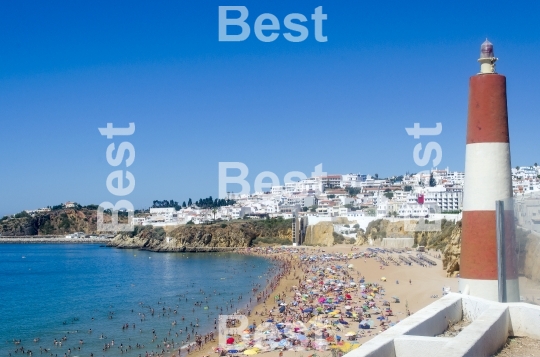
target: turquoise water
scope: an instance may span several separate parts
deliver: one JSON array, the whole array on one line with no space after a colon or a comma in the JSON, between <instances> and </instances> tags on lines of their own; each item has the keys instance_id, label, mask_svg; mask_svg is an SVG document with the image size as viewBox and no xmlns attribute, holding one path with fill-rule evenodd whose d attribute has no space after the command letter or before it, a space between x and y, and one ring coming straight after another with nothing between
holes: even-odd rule
<instances>
[{"instance_id":1,"label":"turquoise water","mask_svg":"<svg viewBox=\"0 0 540 357\"><path fill-rule=\"evenodd\" d=\"M275 267L272 262L264 258L230 253L158 253L134 250L123 250L88 244L0 244L0 356L16 356L15 349L22 346L37 355L41 347L52 349L45 355L62 356L71 348L71 356L121 356L119 345L133 348L122 356L144 356L146 352L162 350L156 346L164 340L179 342L186 339L186 326L193 337L191 322L195 324L198 317L200 327L194 330L204 334L213 330L215 317L223 310L223 314L230 313L236 308L245 308L251 298L255 301L252 289L257 283L265 287L267 279ZM114 340L114 346L103 352L104 344ZM54 345L53 341L67 337L62 346ZM158 338L152 343L153 328ZM129 329L121 329L127 322ZM139 343L145 348L134 348ZM22 340L16 345L13 340ZM151 307L156 312L152 316Z\"/></svg>"}]
</instances>

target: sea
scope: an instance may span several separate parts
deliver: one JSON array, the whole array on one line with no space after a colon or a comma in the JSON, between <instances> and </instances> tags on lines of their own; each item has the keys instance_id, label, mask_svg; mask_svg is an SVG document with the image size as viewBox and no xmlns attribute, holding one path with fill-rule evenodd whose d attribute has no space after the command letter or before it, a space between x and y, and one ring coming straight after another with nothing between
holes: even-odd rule
<instances>
[{"instance_id":1,"label":"sea","mask_svg":"<svg viewBox=\"0 0 540 357\"><path fill-rule=\"evenodd\" d=\"M214 331L215 319L220 314L228 314L238 309L248 309L256 303L255 288L262 290L277 269L274 262L262 257L233 253L160 253L128 249L117 249L95 244L0 244L0 356L28 355L26 351L31 350L33 355L51 356L145 356L146 352L161 350L166 343L187 343L187 334L193 335L193 331L203 334ZM111 347L104 352L107 343Z\"/></svg>"}]
</instances>

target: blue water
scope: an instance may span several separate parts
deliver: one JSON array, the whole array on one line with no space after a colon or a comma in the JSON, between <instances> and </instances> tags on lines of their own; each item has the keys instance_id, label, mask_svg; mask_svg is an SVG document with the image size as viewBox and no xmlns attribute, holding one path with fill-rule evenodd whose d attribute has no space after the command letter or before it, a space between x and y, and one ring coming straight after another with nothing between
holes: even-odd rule
<instances>
[{"instance_id":1,"label":"blue water","mask_svg":"<svg viewBox=\"0 0 540 357\"><path fill-rule=\"evenodd\" d=\"M51 349L52 355L62 356L71 349L71 356L120 356L120 345L134 347L122 356L144 356L146 351L162 351L155 346L165 340L179 342L187 338L186 326L193 337L191 323L195 324L198 317L200 326L196 331L203 334L213 330L215 317L221 312L216 306L223 308L223 315L237 308L245 308L251 298L255 301L252 289L255 284L265 285L273 266L272 262L264 258L230 253L158 253L134 250L123 250L88 244L0 244L0 356L15 356L14 350L22 346L37 355L42 347ZM60 340L64 335L67 339L60 347L53 344L54 339ZM102 347L113 340L115 346L104 352ZM159 337L152 343L152 328ZM129 322L129 329L123 330L122 326ZM138 342L145 348L134 348ZM150 307L156 312L152 317ZM16 346L14 339L22 342ZM184 332L176 337L180 330ZM176 320L178 325L171 325Z\"/></svg>"}]
</instances>

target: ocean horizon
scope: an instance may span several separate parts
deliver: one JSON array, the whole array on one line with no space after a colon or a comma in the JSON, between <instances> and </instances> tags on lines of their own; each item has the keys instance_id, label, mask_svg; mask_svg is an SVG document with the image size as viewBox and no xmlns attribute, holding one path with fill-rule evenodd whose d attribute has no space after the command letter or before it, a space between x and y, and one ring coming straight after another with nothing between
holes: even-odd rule
<instances>
[{"instance_id":1,"label":"ocean horizon","mask_svg":"<svg viewBox=\"0 0 540 357\"><path fill-rule=\"evenodd\" d=\"M275 270L274 262L262 257L232 253L165 253L104 247L97 244L1 244L0 249L0 289L2 293L0 335L0 354L4 356L14 355L15 349L22 347L36 354L44 347L54 356L63 356L71 350L71 356L115 356L120 354L120 348L130 348L123 356L144 356L147 351L162 351L156 346L164 342L187 343L186 337L189 332L193 341L193 331L203 334L214 330L214 319L220 314L226 314L254 305L255 299L252 289L259 284L263 290ZM103 352L104 346L114 340L114 346ZM61 345L53 343L64 339Z\"/></svg>"}]
</instances>

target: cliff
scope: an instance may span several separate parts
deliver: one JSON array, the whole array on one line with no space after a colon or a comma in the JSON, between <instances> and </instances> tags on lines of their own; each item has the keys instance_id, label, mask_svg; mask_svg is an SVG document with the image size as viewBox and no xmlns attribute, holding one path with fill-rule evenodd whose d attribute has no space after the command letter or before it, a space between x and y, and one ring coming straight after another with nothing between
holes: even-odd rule
<instances>
[{"instance_id":1,"label":"cliff","mask_svg":"<svg viewBox=\"0 0 540 357\"><path fill-rule=\"evenodd\" d=\"M519 274L535 281L540 282L540 261L538 258L540 255L540 236L536 233L519 229L516 232L516 238L518 245L518 264Z\"/></svg>"},{"instance_id":2,"label":"cliff","mask_svg":"<svg viewBox=\"0 0 540 357\"><path fill-rule=\"evenodd\" d=\"M334 227L332 222L322 222L308 226L306 230L306 234L304 244L314 246L314 245L329 246L333 245L334 241L334 237L333 235L334 231Z\"/></svg>"},{"instance_id":3,"label":"cliff","mask_svg":"<svg viewBox=\"0 0 540 357\"><path fill-rule=\"evenodd\" d=\"M83 232L87 234L97 234L97 210L85 208L68 208L51 211L33 216L21 213L16 215L16 218L12 218L4 217L0 222L0 234L4 236L22 236L45 235L63 235L75 232ZM120 223L127 222L127 217L119 217ZM104 221L110 221L110 215L104 214Z\"/></svg>"},{"instance_id":4,"label":"cliff","mask_svg":"<svg viewBox=\"0 0 540 357\"><path fill-rule=\"evenodd\" d=\"M461 220L451 232L450 236L447 240L446 246L443 250L443 269L446 270L447 277L456 277L459 272L460 268L461 235L462 231L461 226Z\"/></svg>"},{"instance_id":5,"label":"cliff","mask_svg":"<svg viewBox=\"0 0 540 357\"><path fill-rule=\"evenodd\" d=\"M416 245L422 245L429 249L441 251L443 256L443 269L446 270L447 276L456 276L459 272L459 261L461 245L461 222L455 222L444 220L440 222L441 229L436 231L415 231L414 226L405 231L405 226L403 221L392 222L384 219L379 219L374 221L370 222L365 232L361 231L357 232L357 245L369 244L371 242L376 245L380 244L382 238L391 237L401 238L412 237Z\"/></svg>"},{"instance_id":6,"label":"cliff","mask_svg":"<svg viewBox=\"0 0 540 357\"><path fill-rule=\"evenodd\" d=\"M140 248L155 251L202 251L223 250L235 248L244 248L254 245L256 239L269 237L286 241L289 245L292 241L291 220L271 219L258 221L242 222L219 223L208 225L189 225L179 226L167 232L162 227L154 228L150 226L136 227L134 231L117 235L109 245L120 248Z\"/></svg>"}]
</instances>

